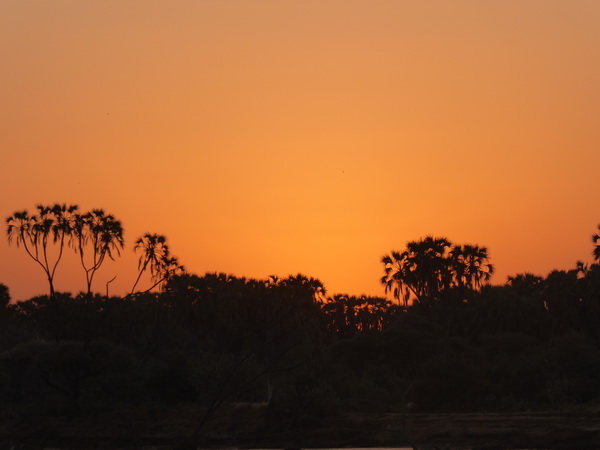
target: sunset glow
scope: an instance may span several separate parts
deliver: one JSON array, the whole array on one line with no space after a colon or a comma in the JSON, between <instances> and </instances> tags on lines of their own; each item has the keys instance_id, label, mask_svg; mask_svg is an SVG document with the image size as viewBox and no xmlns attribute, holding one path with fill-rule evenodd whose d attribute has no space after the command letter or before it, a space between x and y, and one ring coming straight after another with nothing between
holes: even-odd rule
<instances>
[{"instance_id":1,"label":"sunset glow","mask_svg":"<svg viewBox=\"0 0 600 450\"><path fill-rule=\"evenodd\" d=\"M123 294L132 288L136 274L135 238L147 232L166 234L172 251L191 273L223 272L250 277L301 273L321 279L329 293L383 295L381 256L425 235L445 236L453 242L486 245L496 268L493 283L503 283L508 275L524 272L544 274L555 268L572 268L577 260L591 261L591 237L600 221L598 169L600 165L600 3L596 1L433 1L409 2L337 0L299 1L45 1L1 0L0 5L0 114L2 159L2 218L40 203L77 203L81 209L104 208L124 223L126 246L120 258L103 265L93 289L104 293L105 283L116 275L110 294ZM13 299L22 300L48 291L42 271L4 236L0 241L0 283L8 285ZM71 249L56 273L56 290L76 292L85 288L85 277Z\"/></svg>"}]
</instances>

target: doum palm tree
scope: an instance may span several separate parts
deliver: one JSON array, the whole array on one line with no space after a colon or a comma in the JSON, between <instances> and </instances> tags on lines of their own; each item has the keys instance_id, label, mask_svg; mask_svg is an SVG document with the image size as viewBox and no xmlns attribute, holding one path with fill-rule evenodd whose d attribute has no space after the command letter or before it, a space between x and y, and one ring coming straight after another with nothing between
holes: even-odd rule
<instances>
[{"instance_id":1,"label":"doum palm tree","mask_svg":"<svg viewBox=\"0 0 600 450\"><path fill-rule=\"evenodd\" d=\"M491 277L494 273L494 265L488 262L489 256L487 248L468 244L464 245L457 245L453 247L450 253L452 260L452 266L454 270L455 286L462 288L463 287L474 290L479 290L483 284L490 281Z\"/></svg>"},{"instance_id":2,"label":"doum palm tree","mask_svg":"<svg viewBox=\"0 0 600 450\"><path fill-rule=\"evenodd\" d=\"M385 255L381 260L384 266L384 275L379 281L384 285L386 293L392 292L394 298L407 307L411 299L420 302L435 298L440 291L449 286L452 280L452 273L448 253L451 243L445 238L437 238L428 236L418 241L411 241L407 243L405 252L393 251L389 255Z\"/></svg>"},{"instance_id":3,"label":"doum palm tree","mask_svg":"<svg viewBox=\"0 0 600 450\"><path fill-rule=\"evenodd\" d=\"M381 261L384 266L384 274L379 281L384 286L386 294L391 292L393 297L400 303L401 302L404 307L408 306L411 296L417 296L406 279L407 277L408 255L406 251L403 252L393 251L389 254L382 257Z\"/></svg>"},{"instance_id":4,"label":"doum palm tree","mask_svg":"<svg viewBox=\"0 0 600 450\"><path fill-rule=\"evenodd\" d=\"M493 265L489 263L489 256L487 248L474 245L453 245L447 238L428 236L420 240L408 242L404 251L393 251L381 259L384 269L384 274L380 280L385 289L386 294L391 292L394 298L406 308L411 300L421 303L438 299L442 291L454 288L477 290L481 288L482 284L489 281L494 271Z\"/></svg>"},{"instance_id":5,"label":"doum palm tree","mask_svg":"<svg viewBox=\"0 0 600 450\"><path fill-rule=\"evenodd\" d=\"M114 254L120 255L120 250L124 248L124 232L120 221L115 219L113 215L107 214L101 209L94 209L82 215L76 215L74 223L73 236L71 242L74 249L79 256L81 264L85 272L86 280L87 293L90 293L94 276L105 260L107 256L114 261ZM89 250L90 255L86 258L86 251Z\"/></svg>"},{"instance_id":6,"label":"doum palm tree","mask_svg":"<svg viewBox=\"0 0 600 450\"><path fill-rule=\"evenodd\" d=\"M176 257L171 256L169 247L165 235L146 233L135 241L134 252L140 251L141 253L138 262L138 275L130 293L133 294L143 274L148 270L153 284L142 292L148 292L176 275L183 274L185 270Z\"/></svg>"},{"instance_id":7,"label":"doum palm tree","mask_svg":"<svg viewBox=\"0 0 600 450\"><path fill-rule=\"evenodd\" d=\"M276 275L270 275L265 282L265 286L280 286L292 289L304 290L310 293L314 302L323 303L327 297L327 292L325 287L321 280L299 273L295 275L290 275L285 278L281 278Z\"/></svg>"},{"instance_id":8,"label":"doum palm tree","mask_svg":"<svg viewBox=\"0 0 600 450\"><path fill-rule=\"evenodd\" d=\"M22 246L30 257L43 269L49 284L50 296L54 297L55 292L54 285L54 279L57 267L62 258L65 240L72 236L75 216L78 209L77 205L56 204L52 205L43 205L39 204L35 206L37 214L30 215L27 210L18 211L6 218L9 245L14 239L18 248ZM54 252L50 252L50 244L58 248Z\"/></svg>"}]
</instances>

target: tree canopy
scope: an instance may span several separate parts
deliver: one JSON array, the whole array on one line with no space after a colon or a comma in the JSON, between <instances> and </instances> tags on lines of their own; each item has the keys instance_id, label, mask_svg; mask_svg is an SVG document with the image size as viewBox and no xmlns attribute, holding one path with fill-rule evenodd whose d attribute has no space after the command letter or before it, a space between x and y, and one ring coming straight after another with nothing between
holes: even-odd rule
<instances>
[{"instance_id":1,"label":"tree canopy","mask_svg":"<svg viewBox=\"0 0 600 450\"><path fill-rule=\"evenodd\" d=\"M433 301L438 300L442 292L454 289L464 296L467 290L479 290L483 284L489 281L494 271L494 267L489 261L488 248L475 245L454 245L446 237L438 237L428 236L417 241L411 241L406 244L406 249L402 251L393 251L383 257L381 261L384 267L384 274L380 280L385 289L386 293L391 292L394 298L406 306L412 301L423 304Z\"/></svg>"}]
</instances>

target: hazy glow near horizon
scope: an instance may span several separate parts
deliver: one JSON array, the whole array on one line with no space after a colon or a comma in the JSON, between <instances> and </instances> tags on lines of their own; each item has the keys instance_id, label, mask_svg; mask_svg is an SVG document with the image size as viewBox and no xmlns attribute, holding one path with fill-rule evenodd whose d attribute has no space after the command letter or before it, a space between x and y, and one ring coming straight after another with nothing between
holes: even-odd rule
<instances>
[{"instance_id":1,"label":"hazy glow near horizon","mask_svg":"<svg viewBox=\"0 0 600 450\"><path fill-rule=\"evenodd\" d=\"M600 220L598 169L600 165L600 3L596 1L439 1L405 2L339 0L114 2L65 0L58 2L3 0L0 4L0 52L4 63L0 76L0 145L3 159L1 217L40 203L78 203L83 210L100 207L114 214L124 224L128 245L120 259L101 268L94 288L103 292L105 281L117 275L110 292L123 293L132 286L136 270L132 241L146 231L166 234L172 250L192 273L224 272L253 277L301 273L321 279L330 292L382 295L380 256L426 234L445 236L454 242L487 245L498 272L493 281L503 283L507 275L526 271L543 274L554 268L571 268L577 260L591 261L591 236ZM0 239L0 282L9 286L13 298L20 299L47 292L43 273L21 250ZM56 289L76 292L84 288L84 276L72 252L57 273Z\"/></svg>"}]
</instances>

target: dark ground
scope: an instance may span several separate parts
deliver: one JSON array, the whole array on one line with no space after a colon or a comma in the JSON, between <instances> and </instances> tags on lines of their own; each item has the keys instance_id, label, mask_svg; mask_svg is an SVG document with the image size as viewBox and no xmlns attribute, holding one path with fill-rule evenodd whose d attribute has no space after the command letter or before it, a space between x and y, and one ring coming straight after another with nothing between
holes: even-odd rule
<instances>
[{"instance_id":1,"label":"dark ground","mask_svg":"<svg viewBox=\"0 0 600 450\"><path fill-rule=\"evenodd\" d=\"M600 449L600 413L588 411L517 413L483 413L419 414L381 413L364 414L354 413L323 418L308 418L290 423L282 410L275 413L275 419L261 406L239 405L222 412L207 425L197 446L205 448L230 448L234 447L257 448L356 447L412 447L492 449L523 448L546 449ZM5 415L0 424L0 449L77 448L191 448L189 438L199 411L179 407L175 410L163 408L139 411L123 411L103 416L79 418L44 418L32 416L26 421Z\"/></svg>"}]
</instances>

